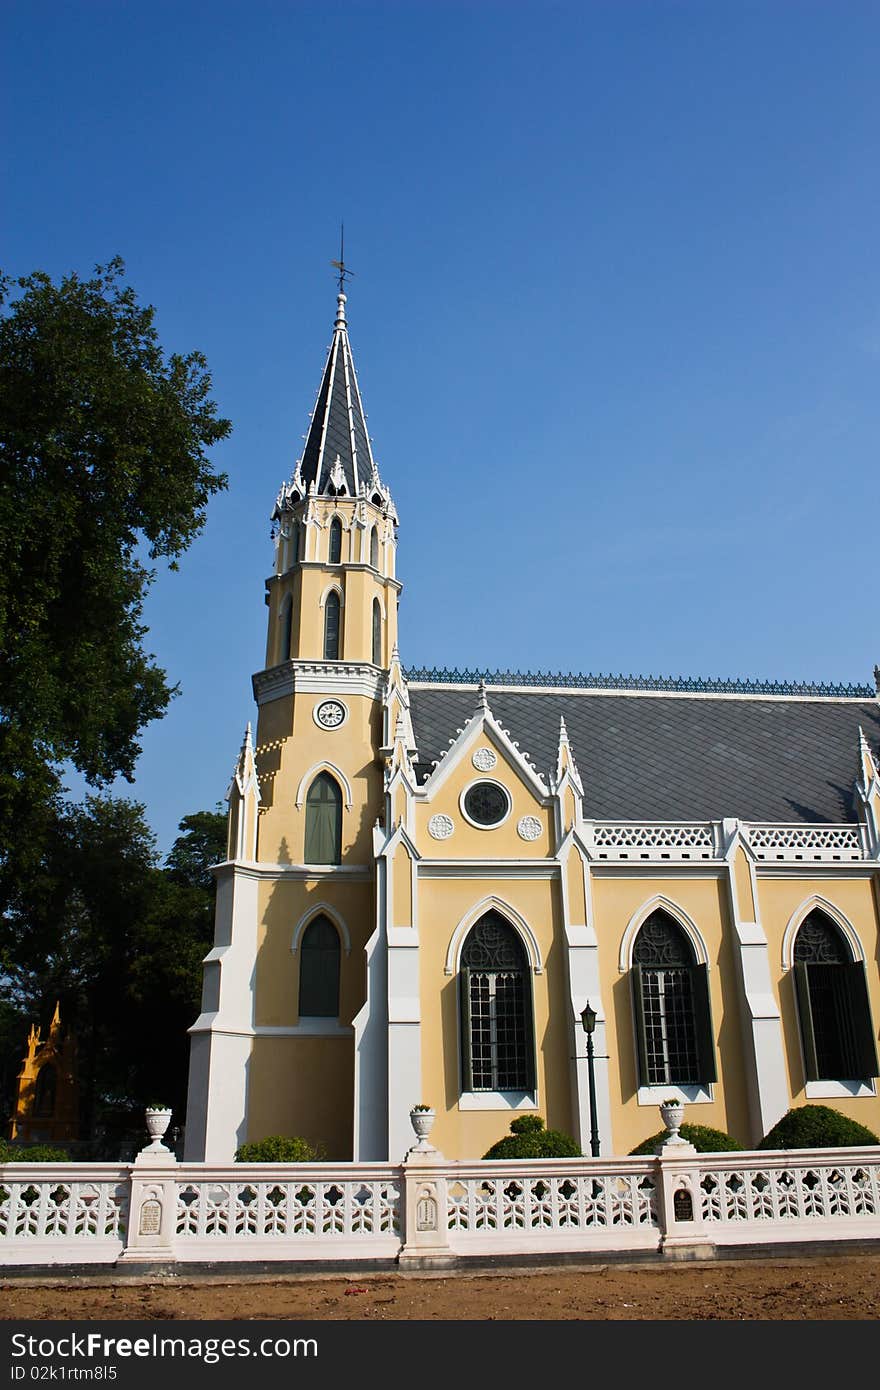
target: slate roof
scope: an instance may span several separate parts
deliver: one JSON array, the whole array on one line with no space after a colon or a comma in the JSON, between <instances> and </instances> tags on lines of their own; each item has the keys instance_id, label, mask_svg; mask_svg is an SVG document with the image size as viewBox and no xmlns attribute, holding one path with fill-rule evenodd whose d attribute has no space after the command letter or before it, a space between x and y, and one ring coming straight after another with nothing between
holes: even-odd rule
<instances>
[{"instance_id":1,"label":"slate roof","mask_svg":"<svg viewBox=\"0 0 880 1390\"><path fill-rule=\"evenodd\" d=\"M880 743L880 702L876 699L824 699L546 690L488 688L489 709L546 781L556 768L560 717L564 718L584 788L584 814L586 818L617 820L715 820L733 816L747 821L837 823L857 820L853 787L859 772L859 725L875 753ZM463 689L413 682L409 686L420 781L425 780L451 740L476 712L479 700L478 686Z\"/></svg>"},{"instance_id":2,"label":"slate roof","mask_svg":"<svg viewBox=\"0 0 880 1390\"><path fill-rule=\"evenodd\" d=\"M345 318L345 295L340 293L334 332L299 468L306 490L313 481L318 495L336 492L330 480L335 460L339 458L345 479L347 495L355 497L361 485L369 486L378 475L373 460L363 407L357 382Z\"/></svg>"}]
</instances>

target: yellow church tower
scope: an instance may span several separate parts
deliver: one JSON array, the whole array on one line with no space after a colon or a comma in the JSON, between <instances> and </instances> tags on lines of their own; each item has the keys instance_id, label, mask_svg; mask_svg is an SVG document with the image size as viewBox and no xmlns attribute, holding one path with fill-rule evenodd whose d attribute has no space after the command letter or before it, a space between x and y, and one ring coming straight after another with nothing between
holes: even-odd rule
<instances>
[{"instance_id":1,"label":"yellow church tower","mask_svg":"<svg viewBox=\"0 0 880 1390\"><path fill-rule=\"evenodd\" d=\"M384 1146L360 1131L356 1096L365 1055L366 945L375 928L374 828L384 815L382 747L386 741L388 673L397 662L396 510L373 457L350 345L342 279L333 334L302 456L278 495L273 515L275 571L266 583L267 627L265 667L252 678L258 713L255 744L249 724L228 793L230 807L228 859L217 871L216 943L205 963L203 1010L192 1030L187 1157L229 1159L239 1143L271 1134L318 1136L329 1158L345 1159ZM371 1105L368 1123L378 1123Z\"/></svg>"}]
</instances>

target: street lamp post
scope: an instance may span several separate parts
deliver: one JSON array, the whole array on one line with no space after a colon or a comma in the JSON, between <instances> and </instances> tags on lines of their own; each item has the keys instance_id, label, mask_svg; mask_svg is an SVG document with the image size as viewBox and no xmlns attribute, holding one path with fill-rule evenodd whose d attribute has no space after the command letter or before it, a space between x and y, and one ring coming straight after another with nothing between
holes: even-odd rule
<instances>
[{"instance_id":1,"label":"street lamp post","mask_svg":"<svg viewBox=\"0 0 880 1390\"><path fill-rule=\"evenodd\" d=\"M597 1012L592 1009L588 1000L580 1016L583 1028L586 1035L587 1049L590 1118L591 1131L590 1136L591 1156L598 1157L600 1153L600 1145L598 1129L595 1091L593 1035L597 1019Z\"/></svg>"}]
</instances>

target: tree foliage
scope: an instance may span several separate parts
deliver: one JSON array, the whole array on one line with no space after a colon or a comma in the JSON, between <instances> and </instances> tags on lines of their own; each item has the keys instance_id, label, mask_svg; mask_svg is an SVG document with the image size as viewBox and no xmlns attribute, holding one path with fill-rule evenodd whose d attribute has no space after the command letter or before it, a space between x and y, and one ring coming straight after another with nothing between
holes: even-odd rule
<instances>
[{"instance_id":1,"label":"tree foliage","mask_svg":"<svg viewBox=\"0 0 880 1390\"><path fill-rule=\"evenodd\" d=\"M528 1115L516 1118L510 1125L511 1133L495 1143L484 1155L484 1159L558 1157L578 1157L581 1152L574 1140L569 1136L560 1131L544 1129L543 1117Z\"/></svg>"},{"instance_id":2,"label":"tree foliage","mask_svg":"<svg viewBox=\"0 0 880 1390\"><path fill-rule=\"evenodd\" d=\"M15 281L0 276L0 875L0 906L33 874L43 835L50 830L59 790L58 767L67 759L96 787L120 774L131 781L143 725L163 714L175 690L142 644L147 631L141 620L145 595L156 573L150 561L166 560L172 569L204 525L208 501L227 481L210 467L205 451L231 431L210 397L211 379L201 353L165 355L155 329L153 308L139 304L133 290L122 283L124 264L117 258L85 280L72 273L56 284L41 271Z\"/></svg>"},{"instance_id":3,"label":"tree foliage","mask_svg":"<svg viewBox=\"0 0 880 1390\"><path fill-rule=\"evenodd\" d=\"M853 1147L879 1144L880 1140L871 1130L832 1107L820 1105L806 1105L791 1109L775 1124L756 1147L762 1150L844 1147Z\"/></svg>"},{"instance_id":4,"label":"tree foliage","mask_svg":"<svg viewBox=\"0 0 880 1390\"><path fill-rule=\"evenodd\" d=\"M165 867L160 866L153 836L138 802L95 796L60 809L42 858L41 869L0 922L0 959L10 1001L20 1019L46 1022L59 999L63 1024L73 1030L77 1046L84 1135L114 1124L139 1123L146 1100L155 1093L168 1097L178 1123L184 1119L189 1049L188 1029L200 1011L201 963L213 939L213 885L207 866L225 858L226 818L217 811L185 817Z\"/></svg>"}]
</instances>

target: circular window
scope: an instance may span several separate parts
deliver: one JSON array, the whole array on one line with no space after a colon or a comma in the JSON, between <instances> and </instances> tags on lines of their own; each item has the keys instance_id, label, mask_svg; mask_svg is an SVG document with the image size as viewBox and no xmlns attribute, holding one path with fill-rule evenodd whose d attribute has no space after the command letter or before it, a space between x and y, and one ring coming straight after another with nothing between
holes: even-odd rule
<instances>
[{"instance_id":1,"label":"circular window","mask_svg":"<svg viewBox=\"0 0 880 1390\"><path fill-rule=\"evenodd\" d=\"M473 824L483 827L490 827L500 824L508 815L510 807L510 799L505 789L498 782L480 781L469 787L463 797L462 808L466 816Z\"/></svg>"}]
</instances>

